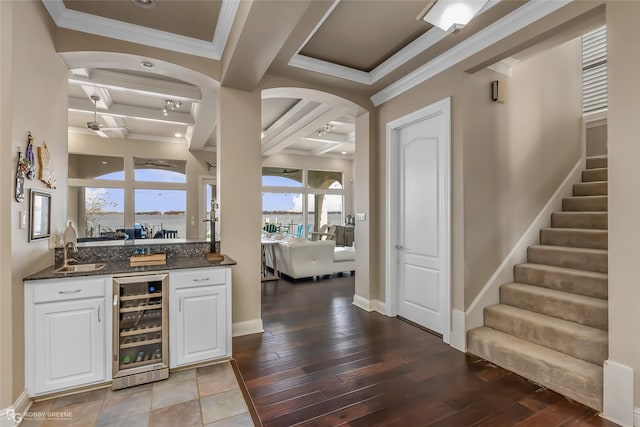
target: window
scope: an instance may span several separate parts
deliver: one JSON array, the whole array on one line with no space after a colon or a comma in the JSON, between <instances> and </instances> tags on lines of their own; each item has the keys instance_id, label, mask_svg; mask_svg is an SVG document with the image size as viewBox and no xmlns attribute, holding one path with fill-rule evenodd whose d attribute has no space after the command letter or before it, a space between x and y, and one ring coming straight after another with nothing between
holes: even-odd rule
<instances>
[{"instance_id":1,"label":"window","mask_svg":"<svg viewBox=\"0 0 640 427\"><path fill-rule=\"evenodd\" d=\"M86 155L69 153L69 179L68 216L77 225L79 237L84 241L97 240L163 238L185 238L187 225L186 218L186 161L135 157L131 158Z\"/></svg>"},{"instance_id":2,"label":"window","mask_svg":"<svg viewBox=\"0 0 640 427\"><path fill-rule=\"evenodd\" d=\"M263 170L263 226L268 230L286 233L294 234L300 237L312 237L312 233L320 231L323 226L343 224L343 172L266 167ZM297 187L294 192L291 187Z\"/></svg>"},{"instance_id":3,"label":"window","mask_svg":"<svg viewBox=\"0 0 640 427\"><path fill-rule=\"evenodd\" d=\"M608 106L607 73L607 42L606 25L584 35L582 39L583 49L583 113L591 112L606 109Z\"/></svg>"}]
</instances>

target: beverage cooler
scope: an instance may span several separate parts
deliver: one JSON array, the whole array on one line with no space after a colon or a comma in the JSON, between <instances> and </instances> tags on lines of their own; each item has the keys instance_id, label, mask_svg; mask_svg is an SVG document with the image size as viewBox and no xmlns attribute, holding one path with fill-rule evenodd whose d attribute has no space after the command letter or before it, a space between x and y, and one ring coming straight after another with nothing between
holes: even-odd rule
<instances>
[{"instance_id":1,"label":"beverage cooler","mask_svg":"<svg viewBox=\"0 0 640 427\"><path fill-rule=\"evenodd\" d=\"M117 277L113 279L113 377L112 387L114 390L169 378L168 330L168 274L154 274Z\"/></svg>"}]
</instances>

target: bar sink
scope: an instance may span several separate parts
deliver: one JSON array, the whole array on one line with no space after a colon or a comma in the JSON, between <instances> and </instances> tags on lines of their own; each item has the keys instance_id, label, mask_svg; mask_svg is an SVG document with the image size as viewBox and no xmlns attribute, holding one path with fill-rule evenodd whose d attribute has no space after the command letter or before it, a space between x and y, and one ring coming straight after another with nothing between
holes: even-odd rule
<instances>
[{"instance_id":1,"label":"bar sink","mask_svg":"<svg viewBox=\"0 0 640 427\"><path fill-rule=\"evenodd\" d=\"M91 263L87 264L82 264L70 265L64 266L54 270L57 273L68 273L87 272L91 272L100 270L107 265L104 263Z\"/></svg>"}]
</instances>

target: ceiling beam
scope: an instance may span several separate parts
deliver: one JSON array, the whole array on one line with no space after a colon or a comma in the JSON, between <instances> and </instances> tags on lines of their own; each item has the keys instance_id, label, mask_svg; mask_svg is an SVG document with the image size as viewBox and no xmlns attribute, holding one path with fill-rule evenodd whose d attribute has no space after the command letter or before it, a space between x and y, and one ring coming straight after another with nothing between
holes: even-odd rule
<instances>
[{"instance_id":1,"label":"ceiling beam","mask_svg":"<svg viewBox=\"0 0 640 427\"><path fill-rule=\"evenodd\" d=\"M103 70L93 70L89 78L70 74L68 80L69 84L103 88L127 93L131 93L186 102L200 102L202 95L198 87L188 84L179 82L163 80L141 76Z\"/></svg>"},{"instance_id":2,"label":"ceiling beam","mask_svg":"<svg viewBox=\"0 0 640 427\"><path fill-rule=\"evenodd\" d=\"M274 2L268 1L246 0L241 2L222 59L221 85L242 90L251 90L255 89L287 41L303 15L313 0L305 0Z\"/></svg>"},{"instance_id":3,"label":"ceiling beam","mask_svg":"<svg viewBox=\"0 0 640 427\"><path fill-rule=\"evenodd\" d=\"M353 146L353 144L351 143L341 143L335 144L331 143L333 144L327 144L324 146L320 148L313 151L312 154L316 156L323 155L332 151L339 152L344 151L344 147L349 146Z\"/></svg>"},{"instance_id":4,"label":"ceiling beam","mask_svg":"<svg viewBox=\"0 0 640 427\"><path fill-rule=\"evenodd\" d=\"M102 111L100 110L96 113L102 116L110 116L127 118L128 117L145 120L188 125L194 125L194 118L188 113L173 111L169 112L168 116L164 116L162 110L134 106L123 104L112 104L108 111ZM94 110L92 101L78 98L69 98L68 110L75 111L93 113Z\"/></svg>"}]
</instances>

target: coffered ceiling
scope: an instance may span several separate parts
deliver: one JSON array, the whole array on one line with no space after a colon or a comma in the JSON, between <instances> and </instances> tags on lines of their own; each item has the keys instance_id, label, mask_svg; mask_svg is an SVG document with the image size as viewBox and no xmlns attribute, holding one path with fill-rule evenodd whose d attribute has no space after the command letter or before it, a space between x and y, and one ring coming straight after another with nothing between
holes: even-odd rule
<instances>
[{"instance_id":1,"label":"coffered ceiling","mask_svg":"<svg viewBox=\"0 0 640 427\"><path fill-rule=\"evenodd\" d=\"M479 14L460 32L448 33L419 19L428 0L299 0L295 2L272 0L255 1L221 0L42 0L58 27L79 32L219 61L221 75L211 75L223 85L251 90L265 73L349 90L353 93L370 97L375 106L488 46L569 4L572 0L488 0ZM107 66L99 60L95 66L83 66L69 73L69 130L112 137L188 143L193 150L215 150L215 91L162 68L120 68L112 62ZM292 94L279 97L264 97L262 110L263 154L269 156L280 152L321 156L352 156L354 152L354 113L347 104L327 103ZM86 123L93 121L93 95L101 97L96 106L96 120L104 130L90 130ZM166 100L181 102L180 106L163 114ZM63 55L71 69L76 65Z\"/></svg>"}]
</instances>

